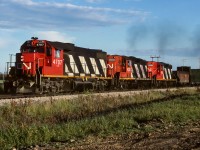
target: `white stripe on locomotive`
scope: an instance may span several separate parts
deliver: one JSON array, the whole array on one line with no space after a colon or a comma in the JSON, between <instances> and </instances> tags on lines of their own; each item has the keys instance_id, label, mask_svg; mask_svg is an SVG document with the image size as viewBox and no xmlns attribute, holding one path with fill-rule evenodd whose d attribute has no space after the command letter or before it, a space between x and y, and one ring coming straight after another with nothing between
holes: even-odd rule
<instances>
[{"instance_id":1,"label":"white stripe on locomotive","mask_svg":"<svg viewBox=\"0 0 200 150\"><path fill-rule=\"evenodd\" d=\"M147 65L145 65L146 73L147 71Z\"/></svg>"},{"instance_id":2,"label":"white stripe on locomotive","mask_svg":"<svg viewBox=\"0 0 200 150\"><path fill-rule=\"evenodd\" d=\"M137 64L134 64L135 68L138 78L141 78Z\"/></svg>"},{"instance_id":3,"label":"white stripe on locomotive","mask_svg":"<svg viewBox=\"0 0 200 150\"><path fill-rule=\"evenodd\" d=\"M143 78L147 78L146 77L144 70L143 65L140 65L140 67L142 71Z\"/></svg>"},{"instance_id":4,"label":"white stripe on locomotive","mask_svg":"<svg viewBox=\"0 0 200 150\"><path fill-rule=\"evenodd\" d=\"M132 71L132 73L131 73L131 78L134 78L134 72ZM132 69L133 70L133 69Z\"/></svg>"},{"instance_id":5,"label":"white stripe on locomotive","mask_svg":"<svg viewBox=\"0 0 200 150\"><path fill-rule=\"evenodd\" d=\"M70 63L70 65L72 69L73 73L79 73L77 66L72 55L69 55Z\"/></svg>"},{"instance_id":6,"label":"white stripe on locomotive","mask_svg":"<svg viewBox=\"0 0 200 150\"><path fill-rule=\"evenodd\" d=\"M83 69L84 71L85 72L81 74L81 76L84 76L84 73L86 74L90 74L90 72L87 64L85 60L85 57L83 56L79 56L80 61Z\"/></svg>"},{"instance_id":7,"label":"white stripe on locomotive","mask_svg":"<svg viewBox=\"0 0 200 150\"><path fill-rule=\"evenodd\" d=\"M102 67L104 74L105 78L106 77L107 71L106 64L104 60L105 59L99 59L100 61L100 63Z\"/></svg>"},{"instance_id":8,"label":"white stripe on locomotive","mask_svg":"<svg viewBox=\"0 0 200 150\"><path fill-rule=\"evenodd\" d=\"M166 79L170 79L168 77L167 69L165 68L164 68L165 76L166 74Z\"/></svg>"},{"instance_id":9,"label":"white stripe on locomotive","mask_svg":"<svg viewBox=\"0 0 200 150\"><path fill-rule=\"evenodd\" d=\"M70 73L68 66L65 64L65 74L66 72L68 76L74 76L74 73Z\"/></svg>"},{"instance_id":10,"label":"white stripe on locomotive","mask_svg":"<svg viewBox=\"0 0 200 150\"><path fill-rule=\"evenodd\" d=\"M65 73L69 73L69 70L66 64L65 65Z\"/></svg>"},{"instance_id":11,"label":"white stripe on locomotive","mask_svg":"<svg viewBox=\"0 0 200 150\"><path fill-rule=\"evenodd\" d=\"M163 79L167 79L166 78L165 68L163 66Z\"/></svg>"},{"instance_id":12,"label":"white stripe on locomotive","mask_svg":"<svg viewBox=\"0 0 200 150\"><path fill-rule=\"evenodd\" d=\"M168 68L168 70L169 78L172 79L171 73L171 69Z\"/></svg>"},{"instance_id":13,"label":"white stripe on locomotive","mask_svg":"<svg viewBox=\"0 0 200 150\"><path fill-rule=\"evenodd\" d=\"M97 66L96 62L94 58L90 58L91 63L94 71L95 75L99 75L99 73L100 75L99 70Z\"/></svg>"}]
</instances>

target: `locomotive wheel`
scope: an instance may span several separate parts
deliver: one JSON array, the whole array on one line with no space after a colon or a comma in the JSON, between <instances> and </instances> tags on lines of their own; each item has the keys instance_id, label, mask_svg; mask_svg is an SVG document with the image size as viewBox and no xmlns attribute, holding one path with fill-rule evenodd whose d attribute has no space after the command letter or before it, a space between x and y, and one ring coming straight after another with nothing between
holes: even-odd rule
<instances>
[{"instance_id":1,"label":"locomotive wheel","mask_svg":"<svg viewBox=\"0 0 200 150\"><path fill-rule=\"evenodd\" d=\"M104 91L105 89L103 82L104 81L99 81L99 86L98 87L99 91Z\"/></svg>"}]
</instances>

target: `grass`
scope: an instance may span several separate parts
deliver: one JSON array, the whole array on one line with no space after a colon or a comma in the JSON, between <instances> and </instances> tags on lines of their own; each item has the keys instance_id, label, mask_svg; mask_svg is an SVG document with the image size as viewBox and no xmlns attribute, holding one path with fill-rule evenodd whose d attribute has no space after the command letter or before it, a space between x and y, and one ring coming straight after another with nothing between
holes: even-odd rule
<instances>
[{"instance_id":1,"label":"grass","mask_svg":"<svg viewBox=\"0 0 200 150\"><path fill-rule=\"evenodd\" d=\"M177 125L191 121L196 121L200 119L200 95L199 90L195 90L185 91L179 90L172 92L149 92L145 94L140 94L132 96L127 96L109 97L105 98L100 96L98 98L90 95L85 97L83 96L73 100L67 101L62 100L54 102L48 102L41 104L33 104L28 102L24 104L18 105L14 103L10 105L4 106L0 109L0 149L10 149L14 147L18 148L29 147L27 146L42 144L50 142L67 142L73 139L77 139L84 138L90 135L100 136L104 136L129 132L148 132L155 129L151 126L141 126L153 120L161 120L165 124L173 124ZM156 101L163 100L163 101L152 103L152 100Z\"/></svg>"}]
</instances>

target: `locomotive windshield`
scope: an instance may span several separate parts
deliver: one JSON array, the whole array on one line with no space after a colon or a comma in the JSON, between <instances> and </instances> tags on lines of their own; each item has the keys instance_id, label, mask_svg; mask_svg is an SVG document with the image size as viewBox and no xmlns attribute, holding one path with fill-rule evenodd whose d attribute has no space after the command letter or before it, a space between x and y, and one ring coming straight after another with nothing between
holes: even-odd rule
<instances>
[{"instance_id":1,"label":"locomotive windshield","mask_svg":"<svg viewBox=\"0 0 200 150\"><path fill-rule=\"evenodd\" d=\"M32 53L36 52L40 53L44 53L44 47L27 47L23 49L22 48L22 52Z\"/></svg>"},{"instance_id":2,"label":"locomotive windshield","mask_svg":"<svg viewBox=\"0 0 200 150\"><path fill-rule=\"evenodd\" d=\"M30 41L26 41L21 47L21 52L32 53L37 53L35 52L40 53L44 53L45 43L44 41L40 40L28 40Z\"/></svg>"}]
</instances>

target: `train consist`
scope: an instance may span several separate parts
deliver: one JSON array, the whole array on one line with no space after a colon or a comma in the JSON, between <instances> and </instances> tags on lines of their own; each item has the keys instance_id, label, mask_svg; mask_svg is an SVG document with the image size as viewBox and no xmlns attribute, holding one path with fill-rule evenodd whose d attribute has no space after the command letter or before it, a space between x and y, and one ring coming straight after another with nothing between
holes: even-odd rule
<instances>
[{"instance_id":1,"label":"train consist","mask_svg":"<svg viewBox=\"0 0 200 150\"><path fill-rule=\"evenodd\" d=\"M38 40L38 38L33 37L32 39L25 42L20 49L20 53L16 53L16 61L14 66L10 67L9 73L4 83L4 88L5 92L30 93L30 92L37 93L54 93L76 91L74 90L82 91L87 89L99 91L113 89L126 89L141 88L166 86L173 86L177 84L177 82L182 83L182 80L185 80L184 83L191 83L191 75L190 77L191 69L189 68L178 68L177 72L172 72L172 65L162 62L148 61L131 56L110 55L106 52L98 49L89 49L75 46L74 44L49 41L45 40ZM196 72L198 79L196 79L198 82L200 72ZM188 80L186 81L187 76Z\"/></svg>"}]
</instances>

